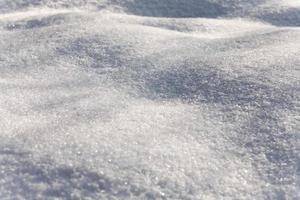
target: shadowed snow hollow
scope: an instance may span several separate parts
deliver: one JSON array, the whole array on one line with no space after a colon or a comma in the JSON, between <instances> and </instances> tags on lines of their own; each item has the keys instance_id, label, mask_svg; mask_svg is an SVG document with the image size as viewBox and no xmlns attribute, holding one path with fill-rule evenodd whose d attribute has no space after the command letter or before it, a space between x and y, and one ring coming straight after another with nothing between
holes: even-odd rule
<instances>
[{"instance_id":1,"label":"shadowed snow hollow","mask_svg":"<svg viewBox=\"0 0 300 200\"><path fill-rule=\"evenodd\" d=\"M42 0L0 0L0 199L211 199L300 199L300 136L299 108L300 90L300 33L299 2L276 0L131 0L60 0L56 1Z\"/></svg>"}]
</instances>

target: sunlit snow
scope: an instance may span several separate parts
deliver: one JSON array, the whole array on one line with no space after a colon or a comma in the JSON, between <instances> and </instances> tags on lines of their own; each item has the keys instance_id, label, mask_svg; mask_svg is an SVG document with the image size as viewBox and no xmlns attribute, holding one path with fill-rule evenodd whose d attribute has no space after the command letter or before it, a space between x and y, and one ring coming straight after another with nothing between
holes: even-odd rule
<instances>
[{"instance_id":1,"label":"sunlit snow","mask_svg":"<svg viewBox=\"0 0 300 200\"><path fill-rule=\"evenodd\" d=\"M300 5L299 1L264 0L45 0L0 0L0 200L21 199L31 200L40 199L188 199L192 200L209 199L300 199L300 37Z\"/></svg>"}]
</instances>

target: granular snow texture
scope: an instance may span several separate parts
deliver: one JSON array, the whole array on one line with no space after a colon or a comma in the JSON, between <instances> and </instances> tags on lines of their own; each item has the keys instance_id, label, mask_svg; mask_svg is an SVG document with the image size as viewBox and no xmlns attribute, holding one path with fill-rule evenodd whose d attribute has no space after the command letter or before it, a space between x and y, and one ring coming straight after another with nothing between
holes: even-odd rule
<instances>
[{"instance_id":1,"label":"granular snow texture","mask_svg":"<svg viewBox=\"0 0 300 200\"><path fill-rule=\"evenodd\" d=\"M0 200L30 200L169 199L176 200L245 199L300 200L300 0L295 0L0 0Z\"/></svg>"}]
</instances>

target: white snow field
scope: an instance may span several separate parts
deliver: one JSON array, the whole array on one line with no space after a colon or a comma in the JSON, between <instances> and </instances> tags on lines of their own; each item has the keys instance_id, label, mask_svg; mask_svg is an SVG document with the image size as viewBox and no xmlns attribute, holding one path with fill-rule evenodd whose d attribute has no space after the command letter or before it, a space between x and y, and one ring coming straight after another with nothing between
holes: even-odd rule
<instances>
[{"instance_id":1,"label":"white snow field","mask_svg":"<svg viewBox=\"0 0 300 200\"><path fill-rule=\"evenodd\" d=\"M0 0L0 200L48 200L153 199L196 200L245 199L296 200L300 198L300 0Z\"/></svg>"}]
</instances>

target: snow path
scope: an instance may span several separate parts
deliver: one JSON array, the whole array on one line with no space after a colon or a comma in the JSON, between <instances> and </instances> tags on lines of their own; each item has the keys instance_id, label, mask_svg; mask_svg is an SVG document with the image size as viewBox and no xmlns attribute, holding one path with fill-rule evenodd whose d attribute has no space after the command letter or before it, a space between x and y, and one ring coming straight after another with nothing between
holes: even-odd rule
<instances>
[{"instance_id":1,"label":"snow path","mask_svg":"<svg viewBox=\"0 0 300 200\"><path fill-rule=\"evenodd\" d=\"M298 1L252 0L247 1L195 0L178 1L162 0L86 1L10 0L0 0L0 199L193 199L300 199L300 137L300 57L300 14Z\"/></svg>"}]
</instances>

